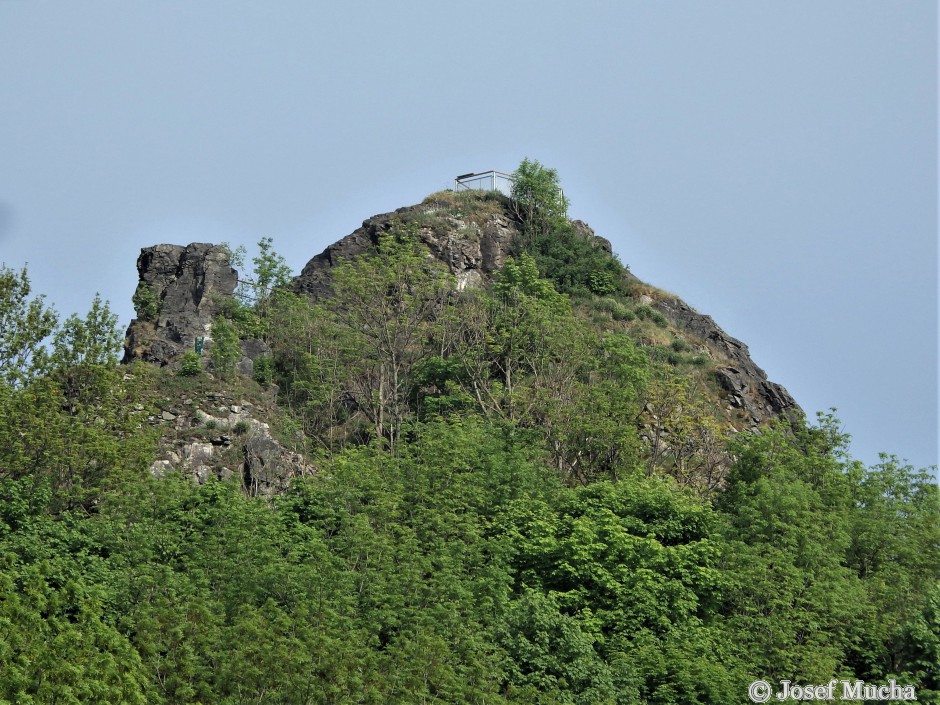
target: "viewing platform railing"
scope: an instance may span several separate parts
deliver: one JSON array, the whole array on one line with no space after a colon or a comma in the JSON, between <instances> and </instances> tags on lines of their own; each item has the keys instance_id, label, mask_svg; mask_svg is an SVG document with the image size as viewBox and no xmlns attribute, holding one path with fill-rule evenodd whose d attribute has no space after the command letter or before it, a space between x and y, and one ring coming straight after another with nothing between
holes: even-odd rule
<instances>
[{"instance_id":1,"label":"viewing platform railing","mask_svg":"<svg viewBox=\"0 0 940 705\"><path fill-rule=\"evenodd\" d=\"M511 194L511 189L515 178L510 174L496 170L484 171L486 172L462 174L454 179L454 191L471 190L485 190L498 191L508 196Z\"/></svg>"}]
</instances>

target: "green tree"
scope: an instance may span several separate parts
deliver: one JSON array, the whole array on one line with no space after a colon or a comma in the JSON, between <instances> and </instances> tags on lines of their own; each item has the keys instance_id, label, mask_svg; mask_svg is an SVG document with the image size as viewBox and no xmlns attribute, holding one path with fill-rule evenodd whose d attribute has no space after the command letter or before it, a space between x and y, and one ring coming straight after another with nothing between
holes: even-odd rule
<instances>
[{"instance_id":1,"label":"green tree","mask_svg":"<svg viewBox=\"0 0 940 705\"><path fill-rule=\"evenodd\" d=\"M562 394L569 387L583 359L584 332L573 316L568 298L558 293L549 282L540 278L533 259L524 253L518 259L509 258L497 276L492 292L464 300L456 312L457 331L453 336L452 355L461 367L461 383L469 396L476 400L480 411L488 416L530 425L536 422L533 412L543 406L544 396Z\"/></svg>"},{"instance_id":2,"label":"green tree","mask_svg":"<svg viewBox=\"0 0 940 705\"><path fill-rule=\"evenodd\" d=\"M512 207L517 216L521 220L527 239L531 240L539 236L546 235L567 222L567 210L569 204L560 187L557 171L543 166L538 161L525 158L513 174L514 179L511 192Z\"/></svg>"},{"instance_id":3,"label":"green tree","mask_svg":"<svg viewBox=\"0 0 940 705\"><path fill-rule=\"evenodd\" d=\"M284 258L273 249L273 238L263 237L258 243L259 254L252 258L253 268L251 276L241 276L235 297L225 302L224 313L234 324L241 337L255 337L267 340L274 301L279 296L288 295L286 290L291 280L291 271ZM232 252L233 262L243 266L245 253L244 246Z\"/></svg>"},{"instance_id":4,"label":"green tree","mask_svg":"<svg viewBox=\"0 0 940 705\"><path fill-rule=\"evenodd\" d=\"M720 420L714 416L703 392L692 378L663 371L649 385L645 403L649 450L647 462L647 472L660 471L672 476L680 485L694 490L703 496L708 496L722 485L730 462L727 450L728 434Z\"/></svg>"},{"instance_id":5,"label":"green tree","mask_svg":"<svg viewBox=\"0 0 940 705\"><path fill-rule=\"evenodd\" d=\"M132 299L136 314L139 319L146 321L155 321L159 313L160 304L153 286L147 282L141 281L136 289Z\"/></svg>"},{"instance_id":6,"label":"green tree","mask_svg":"<svg viewBox=\"0 0 940 705\"><path fill-rule=\"evenodd\" d=\"M304 432L330 453L342 445L355 430L355 423L348 423L356 413L349 403L346 381L349 373L346 361L347 351L354 349L349 341L350 334L333 316L320 305L315 305L303 296L279 296L272 309L267 341L272 350L274 380L280 387L279 402L302 421Z\"/></svg>"},{"instance_id":7,"label":"green tree","mask_svg":"<svg viewBox=\"0 0 940 705\"><path fill-rule=\"evenodd\" d=\"M254 265L254 278L250 282L253 289L255 302L265 304L277 288L286 286L290 283L291 271L285 259L273 249L273 239L269 237L264 237L258 242L259 254L251 259Z\"/></svg>"},{"instance_id":8,"label":"green tree","mask_svg":"<svg viewBox=\"0 0 940 705\"><path fill-rule=\"evenodd\" d=\"M253 372L253 379L260 384L264 386L268 386L273 382L274 376L274 365L273 358L269 355L264 355L254 359Z\"/></svg>"},{"instance_id":9,"label":"green tree","mask_svg":"<svg viewBox=\"0 0 940 705\"><path fill-rule=\"evenodd\" d=\"M183 355L180 361L180 368L178 374L185 377L195 376L201 373L202 367L200 359L200 355L193 350L189 350Z\"/></svg>"},{"instance_id":10,"label":"green tree","mask_svg":"<svg viewBox=\"0 0 940 705\"><path fill-rule=\"evenodd\" d=\"M235 367L241 355L239 339L234 327L224 317L220 316L212 323L211 336L211 359L214 371L224 380L230 379L235 374Z\"/></svg>"},{"instance_id":11,"label":"green tree","mask_svg":"<svg viewBox=\"0 0 940 705\"><path fill-rule=\"evenodd\" d=\"M601 479L616 479L631 473L641 459L641 444L635 425L626 421L637 417L649 374L649 359L626 335L610 333L594 344L585 343L578 369L578 373L562 394L549 395L546 399L545 412L539 423L556 466L573 481L585 484Z\"/></svg>"},{"instance_id":12,"label":"green tree","mask_svg":"<svg viewBox=\"0 0 940 705\"><path fill-rule=\"evenodd\" d=\"M851 541L847 555L847 564L856 571L866 592L868 616L850 657L856 672L873 681L919 670L923 685L932 678L932 688L940 690L940 674L924 667L936 652L938 631L930 641L930 628L937 629L936 610L940 581L940 495L934 478L926 471L917 471L892 456L883 455L880 462L866 469L858 462L851 463L846 473L848 489L843 491L850 499L848 518Z\"/></svg>"},{"instance_id":13,"label":"green tree","mask_svg":"<svg viewBox=\"0 0 940 705\"><path fill-rule=\"evenodd\" d=\"M117 364L123 336L118 326L118 316L111 311L109 303L101 300L100 294L95 294L91 308L83 319L74 314L69 317L56 332L53 338L53 364L58 367L86 365L113 366Z\"/></svg>"},{"instance_id":14,"label":"green tree","mask_svg":"<svg viewBox=\"0 0 940 705\"><path fill-rule=\"evenodd\" d=\"M143 471L151 453L152 433L140 430L142 412L137 409L140 393L139 374L125 374L116 364L120 341L115 315L97 296L85 318L73 315L55 332L45 365L48 372L17 388L0 385L0 477L32 483L34 489L46 485L52 490L48 509L54 512L74 506L92 507L103 491L118 484L131 474Z\"/></svg>"},{"instance_id":15,"label":"green tree","mask_svg":"<svg viewBox=\"0 0 940 705\"><path fill-rule=\"evenodd\" d=\"M14 386L20 386L43 369L46 358L46 351L42 346L43 342L56 328L58 321L55 311L47 306L42 295L30 299L32 289L25 267L18 272L0 265L0 382Z\"/></svg>"},{"instance_id":16,"label":"green tree","mask_svg":"<svg viewBox=\"0 0 940 705\"><path fill-rule=\"evenodd\" d=\"M738 434L731 448L736 460L729 472L727 490L715 500L724 515L729 585L723 596L723 612L756 673L766 674L768 680L802 678L809 682L825 682L841 673L854 644L865 628L867 610L864 589L855 572L844 564L851 537L846 515L847 494L844 475L829 443L817 443L823 437L833 438L825 429L795 430L782 423L756 434Z\"/></svg>"},{"instance_id":17,"label":"green tree","mask_svg":"<svg viewBox=\"0 0 940 705\"><path fill-rule=\"evenodd\" d=\"M349 375L346 379L347 392L372 424L376 438L388 440L393 446L401 434L404 421L410 414L409 402L414 390L416 365L431 354L426 341L434 338L439 319L454 285L448 274L431 263L412 226L397 224L380 237L377 249L342 264L334 270L333 295L324 305L343 330L346 347L344 358Z\"/></svg>"}]
</instances>

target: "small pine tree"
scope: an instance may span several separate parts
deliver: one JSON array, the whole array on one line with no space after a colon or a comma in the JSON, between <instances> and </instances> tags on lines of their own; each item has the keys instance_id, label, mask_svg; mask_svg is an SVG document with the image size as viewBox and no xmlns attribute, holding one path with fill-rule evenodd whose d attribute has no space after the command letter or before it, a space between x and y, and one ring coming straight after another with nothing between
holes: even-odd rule
<instances>
[{"instance_id":1,"label":"small pine tree","mask_svg":"<svg viewBox=\"0 0 940 705\"><path fill-rule=\"evenodd\" d=\"M265 386L270 385L273 381L274 368L273 359L270 355L265 355L254 360L253 373L253 379L260 384Z\"/></svg>"}]
</instances>

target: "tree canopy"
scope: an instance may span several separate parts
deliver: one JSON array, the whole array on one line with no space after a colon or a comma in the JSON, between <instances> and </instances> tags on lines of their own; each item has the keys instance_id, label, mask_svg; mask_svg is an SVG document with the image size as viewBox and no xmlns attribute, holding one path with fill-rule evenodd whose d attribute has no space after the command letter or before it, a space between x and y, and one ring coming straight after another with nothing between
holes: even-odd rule
<instances>
[{"instance_id":1,"label":"tree canopy","mask_svg":"<svg viewBox=\"0 0 940 705\"><path fill-rule=\"evenodd\" d=\"M330 299L315 303L280 288L279 257L268 247L257 260L259 295L223 312L213 328L213 390L234 389L292 422L318 472L293 479L287 491L267 500L245 491L238 479L197 482L177 472L151 474L158 422L151 406L175 390L196 398L206 379L198 362L187 373L116 365L120 337L109 305L96 297L86 315L59 319L30 289L27 271L0 270L0 646L0 703L281 704L423 703L720 705L744 701L754 678L816 684L841 679L913 684L920 702L940 703L940 499L934 479L889 455L870 468L852 459L836 417L782 420L736 435L701 399L708 370L661 355L648 338L668 333L621 290L592 295L540 272L538 247L509 258L489 288L458 291L449 273L427 256L414 227L397 221L381 234L374 252L337 264ZM259 334L270 346L263 388L234 370L240 339Z\"/></svg>"}]
</instances>

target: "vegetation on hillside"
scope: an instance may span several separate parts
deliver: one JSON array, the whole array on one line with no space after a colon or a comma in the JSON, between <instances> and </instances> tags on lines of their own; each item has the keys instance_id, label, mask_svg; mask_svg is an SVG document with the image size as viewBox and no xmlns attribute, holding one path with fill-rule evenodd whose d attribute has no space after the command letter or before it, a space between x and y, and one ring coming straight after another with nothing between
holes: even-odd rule
<instances>
[{"instance_id":1,"label":"vegetation on hillside","mask_svg":"<svg viewBox=\"0 0 940 705\"><path fill-rule=\"evenodd\" d=\"M336 268L332 297L315 304L291 294L270 240L255 261L254 285L216 324L229 338L262 337L272 352L255 377L276 387L279 406L301 427L319 471L272 500L248 496L237 482L151 476L154 442L144 415L161 384L186 385L193 395L210 382L198 359L175 377L117 364L119 337L108 305L96 299L87 315L62 322L30 288L26 271L0 271L0 703L316 704L365 703L687 704L744 702L753 679L818 684L841 678L916 685L918 701L940 703L940 497L931 477L888 456L871 468L850 458L837 419L767 425L759 434L734 433L704 400L692 349L637 304L622 266L557 219L519 248L488 289L459 292L421 248L412 222L392 226L375 251ZM235 375L231 344L213 357L213 387ZM669 436L640 437L643 417L660 419Z\"/></svg>"}]
</instances>

